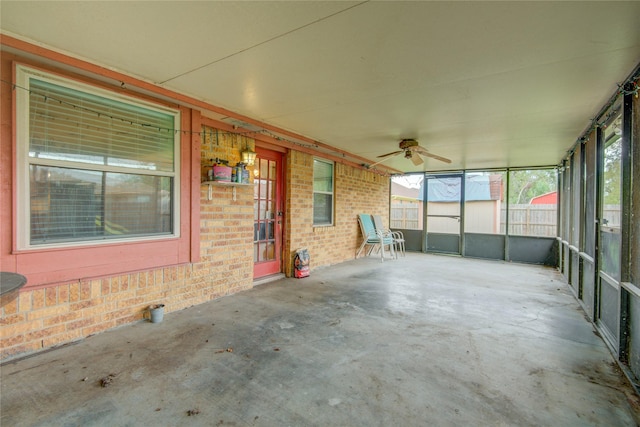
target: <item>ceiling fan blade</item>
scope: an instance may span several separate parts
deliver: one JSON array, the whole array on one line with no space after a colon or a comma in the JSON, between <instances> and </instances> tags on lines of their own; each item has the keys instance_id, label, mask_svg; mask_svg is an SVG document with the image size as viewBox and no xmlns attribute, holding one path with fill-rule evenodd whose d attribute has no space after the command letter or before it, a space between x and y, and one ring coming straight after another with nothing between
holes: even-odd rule
<instances>
[{"instance_id":1,"label":"ceiling fan blade","mask_svg":"<svg viewBox=\"0 0 640 427\"><path fill-rule=\"evenodd\" d=\"M381 158L391 156L397 155L403 152L403 150L398 150L400 151L396 151L389 153L377 156L379 158Z\"/></svg>"},{"instance_id":2,"label":"ceiling fan blade","mask_svg":"<svg viewBox=\"0 0 640 427\"><path fill-rule=\"evenodd\" d=\"M447 158L430 153L423 153L423 155L424 155L443 162L448 164L451 163L451 160Z\"/></svg>"},{"instance_id":3,"label":"ceiling fan blade","mask_svg":"<svg viewBox=\"0 0 640 427\"><path fill-rule=\"evenodd\" d=\"M382 160L380 160L368 166L368 168L372 168L372 167L381 163L385 161L402 153L404 152L402 151L398 151L396 152L390 153L383 155L377 157L382 158Z\"/></svg>"},{"instance_id":4,"label":"ceiling fan blade","mask_svg":"<svg viewBox=\"0 0 640 427\"><path fill-rule=\"evenodd\" d=\"M420 156L417 152L413 152L415 153L412 153L411 160L415 166L418 166L424 163L423 159Z\"/></svg>"},{"instance_id":5,"label":"ceiling fan blade","mask_svg":"<svg viewBox=\"0 0 640 427\"><path fill-rule=\"evenodd\" d=\"M423 155L441 161L445 163L451 163L451 160L447 158L434 154L431 153L423 147L418 146L413 148L412 148L414 152L418 152Z\"/></svg>"}]
</instances>

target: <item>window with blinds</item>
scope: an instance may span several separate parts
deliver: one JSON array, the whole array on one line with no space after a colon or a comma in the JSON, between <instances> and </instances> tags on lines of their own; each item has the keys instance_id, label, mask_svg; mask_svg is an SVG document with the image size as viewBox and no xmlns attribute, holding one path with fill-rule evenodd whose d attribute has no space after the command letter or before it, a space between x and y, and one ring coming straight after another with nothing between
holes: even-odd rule
<instances>
[{"instance_id":1,"label":"window with blinds","mask_svg":"<svg viewBox=\"0 0 640 427\"><path fill-rule=\"evenodd\" d=\"M19 201L21 248L69 244L75 242L92 243L125 239L145 239L177 235L178 213L177 204L179 183L178 134L179 112L24 67L18 67L16 91L17 113L18 178L19 194L28 196Z\"/></svg>"}]
</instances>

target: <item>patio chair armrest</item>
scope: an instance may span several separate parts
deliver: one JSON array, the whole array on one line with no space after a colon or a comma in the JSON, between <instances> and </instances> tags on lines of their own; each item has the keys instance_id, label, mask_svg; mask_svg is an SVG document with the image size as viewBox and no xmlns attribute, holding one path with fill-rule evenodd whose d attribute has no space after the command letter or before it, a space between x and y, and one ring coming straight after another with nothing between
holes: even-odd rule
<instances>
[{"instance_id":1,"label":"patio chair armrest","mask_svg":"<svg viewBox=\"0 0 640 427\"><path fill-rule=\"evenodd\" d=\"M372 239L380 238L377 232L375 231L371 231L373 232L368 233L366 237L367 240Z\"/></svg>"},{"instance_id":2,"label":"patio chair armrest","mask_svg":"<svg viewBox=\"0 0 640 427\"><path fill-rule=\"evenodd\" d=\"M392 231L391 233L394 238L395 239L400 240L404 240L404 236L402 232L400 231Z\"/></svg>"},{"instance_id":3,"label":"patio chair armrest","mask_svg":"<svg viewBox=\"0 0 640 427\"><path fill-rule=\"evenodd\" d=\"M380 239L385 238L392 237L392 235L389 231L385 230L376 230L376 233L377 237L382 238Z\"/></svg>"}]
</instances>

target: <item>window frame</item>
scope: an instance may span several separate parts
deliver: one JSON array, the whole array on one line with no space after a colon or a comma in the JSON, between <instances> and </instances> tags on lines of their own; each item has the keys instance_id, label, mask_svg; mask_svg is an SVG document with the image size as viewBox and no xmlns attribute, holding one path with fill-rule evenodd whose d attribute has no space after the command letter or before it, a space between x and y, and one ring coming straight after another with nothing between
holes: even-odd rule
<instances>
[{"instance_id":1,"label":"window frame","mask_svg":"<svg viewBox=\"0 0 640 427\"><path fill-rule=\"evenodd\" d=\"M36 251L48 249L69 248L145 242L157 240L177 239L181 237L180 217L182 164L181 154L181 136L179 131L181 122L181 111L176 109L105 89L98 86L82 82L50 72L19 64L15 64L15 85L21 89L15 91L15 137L16 159L16 247L17 251ZM30 119L30 81L33 78L129 105L172 116L174 129L173 154L173 171L166 172L132 168L127 170L117 166L97 166L90 163L70 162L62 160L43 160L29 157L30 135L29 129ZM31 165L38 165L106 172L142 174L159 177L168 177L172 179L172 191L171 212L173 225L171 233L153 235L65 242L44 243L32 244L30 236L31 227L30 188L29 170Z\"/></svg>"},{"instance_id":2,"label":"window frame","mask_svg":"<svg viewBox=\"0 0 640 427\"><path fill-rule=\"evenodd\" d=\"M312 195L313 198L312 203L313 206L312 211L313 227L326 227L333 226L335 221L335 188L336 184L335 173L335 162L321 158L315 157L313 159ZM315 168L316 162L324 163L331 166L331 191L315 191ZM315 194L329 195L331 198L331 203L330 218L329 222L315 223L315 216Z\"/></svg>"}]
</instances>

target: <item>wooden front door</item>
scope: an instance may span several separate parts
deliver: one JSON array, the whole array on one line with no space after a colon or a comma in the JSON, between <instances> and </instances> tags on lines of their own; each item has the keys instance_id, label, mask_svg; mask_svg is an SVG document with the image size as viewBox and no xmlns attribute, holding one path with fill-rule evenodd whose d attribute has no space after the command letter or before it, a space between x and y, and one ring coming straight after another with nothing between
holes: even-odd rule
<instances>
[{"instance_id":1,"label":"wooden front door","mask_svg":"<svg viewBox=\"0 0 640 427\"><path fill-rule=\"evenodd\" d=\"M254 279L269 275L282 272L281 261L283 225L284 216L283 211L283 194L282 153L256 147L257 156L252 172L254 176L254 243L253 247L254 261Z\"/></svg>"}]
</instances>

